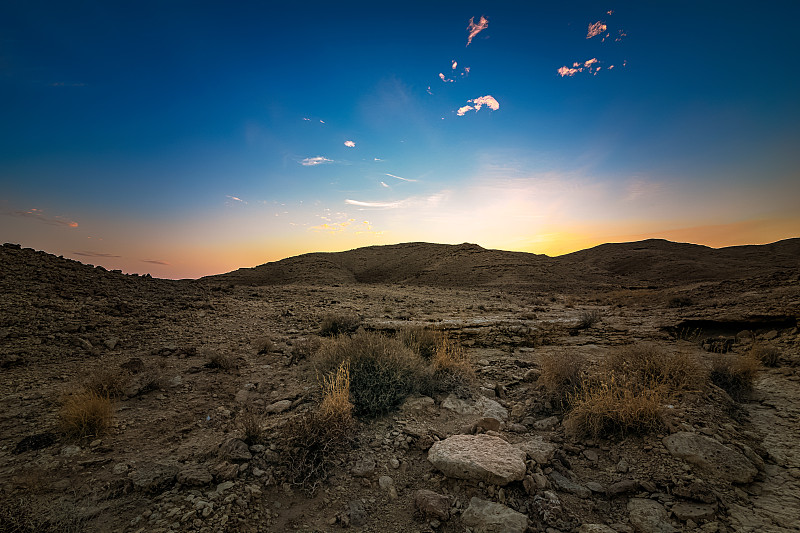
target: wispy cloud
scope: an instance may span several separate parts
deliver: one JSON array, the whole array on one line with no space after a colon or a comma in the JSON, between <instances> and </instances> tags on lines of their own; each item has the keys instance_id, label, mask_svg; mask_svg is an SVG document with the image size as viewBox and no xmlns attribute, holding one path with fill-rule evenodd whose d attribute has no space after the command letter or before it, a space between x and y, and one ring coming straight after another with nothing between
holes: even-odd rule
<instances>
[{"instance_id":1,"label":"wispy cloud","mask_svg":"<svg viewBox=\"0 0 800 533\"><path fill-rule=\"evenodd\" d=\"M247 202L238 197L229 195L226 195L226 198L228 198L231 200L245 204L247 204Z\"/></svg>"},{"instance_id":2,"label":"wispy cloud","mask_svg":"<svg viewBox=\"0 0 800 533\"><path fill-rule=\"evenodd\" d=\"M585 38L590 39L601 34L607 30L607 25L600 21L596 22L588 26L587 37Z\"/></svg>"},{"instance_id":3,"label":"wispy cloud","mask_svg":"<svg viewBox=\"0 0 800 533\"><path fill-rule=\"evenodd\" d=\"M97 252L91 251L73 251L73 254L81 256L89 257L102 258L119 258L122 256L108 253Z\"/></svg>"},{"instance_id":4,"label":"wispy cloud","mask_svg":"<svg viewBox=\"0 0 800 533\"><path fill-rule=\"evenodd\" d=\"M361 207L376 208L397 208L403 206L403 201L389 202L370 202L348 199L344 202L348 204Z\"/></svg>"},{"instance_id":5,"label":"wispy cloud","mask_svg":"<svg viewBox=\"0 0 800 533\"><path fill-rule=\"evenodd\" d=\"M344 142L344 145L347 147L353 148L356 146L355 142L351 140L348 140Z\"/></svg>"},{"instance_id":6,"label":"wispy cloud","mask_svg":"<svg viewBox=\"0 0 800 533\"><path fill-rule=\"evenodd\" d=\"M582 62L574 62L572 67L563 66L556 70L561 77L572 77L579 73L586 72L595 76L603 68L600 64L600 61L596 58L592 58ZM615 65L608 66L608 70L613 69Z\"/></svg>"},{"instance_id":7,"label":"wispy cloud","mask_svg":"<svg viewBox=\"0 0 800 533\"><path fill-rule=\"evenodd\" d=\"M385 188L390 188L390 186L384 182L382 181L379 183Z\"/></svg>"},{"instance_id":8,"label":"wispy cloud","mask_svg":"<svg viewBox=\"0 0 800 533\"><path fill-rule=\"evenodd\" d=\"M498 101L490 95L479 97L468 101L468 103L473 105L465 105L457 110L457 115L462 116L469 111L474 109L476 111L480 110L485 105L494 111L498 110L500 106Z\"/></svg>"},{"instance_id":9,"label":"wispy cloud","mask_svg":"<svg viewBox=\"0 0 800 533\"><path fill-rule=\"evenodd\" d=\"M456 80L447 78L446 77L443 73L439 73L439 75L438 75L441 80L446 83L451 83L455 81Z\"/></svg>"},{"instance_id":10,"label":"wispy cloud","mask_svg":"<svg viewBox=\"0 0 800 533\"><path fill-rule=\"evenodd\" d=\"M76 222L61 216L49 216L45 214L43 210L36 208L32 208L26 211L15 211L7 214L19 217L31 218L46 224L74 228L78 228L78 223Z\"/></svg>"},{"instance_id":11,"label":"wispy cloud","mask_svg":"<svg viewBox=\"0 0 800 533\"><path fill-rule=\"evenodd\" d=\"M385 173L385 175L396 179L408 182L416 182L419 180L406 178L391 174L387 173Z\"/></svg>"},{"instance_id":12,"label":"wispy cloud","mask_svg":"<svg viewBox=\"0 0 800 533\"><path fill-rule=\"evenodd\" d=\"M474 17L471 17L469 24L467 28L468 34L468 39L466 47L470 45L474 37L487 28L489 22L487 18L481 15L480 20L477 24L474 21Z\"/></svg>"},{"instance_id":13,"label":"wispy cloud","mask_svg":"<svg viewBox=\"0 0 800 533\"><path fill-rule=\"evenodd\" d=\"M326 163L330 163L334 161L322 156L317 156L303 159L299 163L304 166L314 166Z\"/></svg>"},{"instance_id":14,"label":"wispy cloud","mask_svg":"<svg viewBox=\"0 0 800 533\"><path fill-rule=\"evenodd\" d=\"M144 262L159 265L170 266L170 263L165 261L157 260L141 260L141 262Z\"/></svg>"}]
</instances>

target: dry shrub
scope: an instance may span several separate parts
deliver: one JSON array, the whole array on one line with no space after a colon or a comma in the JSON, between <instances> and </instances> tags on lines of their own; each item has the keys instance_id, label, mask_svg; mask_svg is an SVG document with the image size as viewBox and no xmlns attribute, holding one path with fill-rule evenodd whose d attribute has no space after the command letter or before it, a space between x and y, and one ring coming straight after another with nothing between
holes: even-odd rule
<instances>
[{"instance_id":1,"label":"dry shrub","mask_svg":"<svg viewBox=\"0 0 800 533\"><path fill-rule=\"evenodd\" d=\"M553 399L563 407L567 407L567 399L581 387L587 365L587 362L583 356L574 352L564 352L562 353L547 353L542 356L540 361L541 369L541 375L539 379Z\"/></svg>"},{"instance_id":2,"label":"dry shrub","mask_svg":"<svg viewBox=\"0 0 800 533\"><path fill-rule=\"evenodd\" d=\"M781 353L775 346L767 344L756 344L751 349L749 355L752 358L760 362L765 366L770 367L777 367L779 364Z\"/></svg>"},{"instance_id":3,"label":"dry shrub","mask_svg":"<svg viewBox=\"0 0 800 533\"><path fill-rule=\"evenodd\" d=\"M321 345L321 340L316 336L308 336L297 341L292 345L291 358L292 364L308 358L315 354L319 349Z\"/></svg>"},{"instance_id":4,"label":"dry shrub","mask_svg":"<svg viewBox=\"0 0 800 533\"><path fill-rule=\"evenodd\" d=\"M257 351L257 355L265 355L270 353L274 347L274 343L271 337L267 336L263 336L256 339L253 344Z\"/></svg>"},{"instance_id":5,"label":"dry shrub","mask_svg":"<svg viewBox=\"0 0 800 533\"><path fill-rule=\"evenodd\" d=\"M231 354L223 352L209 350L205 350L204 354L207 360L205 367L213 369L219 369L227 371L239 368L238 367L238 363L236 358Z\"/></svg>"},{"instance_id":6,"label":"dry shrub","mask_svg":"<svg viewBox=\"0 0 800 533\"><path fill-rule=\"evenodd\" d=\"M54 502L41 504L27 497L11 497L0 500L0 531L10 533L83 533L88 529L85 520L77 516L77 510L72 506L63 503L59 505Z\"/></svg>"},{"instance_id":7,"label":"dry shrub","mask_svg":"<svg viewBox=\"0 0 800 533\"><path fill-rule=\"evenodd\" d=\"M335 371L324 377L322 381L323 398L317 411L311 411L291 417L280 430L278 438L286 452L283 456L283 476L288 482L303 488L309 495L313 495L319 485L327 476L339 455L351 440L355 423L352 415L353 407L349 400L350 376L348 362L342 362Z\"/></svg>"},{"instance_id":8,"label":"dry shrub","mask_svg":"<svg viewBox=\"0 0 800 533\"><path fill-rule=\"evenodd\" d=\"M356 331L362 323L361 319L357 314L335 313L324 314L320 327L319 334L323 336L334 336L346 334L350 334Z\"/></svg>"},{"instance_id":9,"label":"dry shrub","mask_svg":"<svg viewBox=\"0 0 800 533\"><path fill-rule=\"evenodd\" d=\"M639 388L665 386L669 391L692 390L701 389L707 381L708 375L707 370L699 360L687 352L667 352L652 344L643 344L625 346L612 351L606 359L605 363L607 372L616 374L621 379L630 382L632 387Z\"/></svg>"},{"instance_id":10,"label":"dry shrub","mask_svg":"<svg viewBox=\"0 0 800 533\"><path fill-rule=\"evenodd\" d=\"M247 407L241 411L237 417L237 424L242 434L242 439L248 446L262 443L264 439L264 431L263 427L264 417L258 411L251 407Z\"/></svg>"},{"instance_id":11,"label":"dry shrub","mask_svg":"<svg viewBox=\"0 0 800 533\"><path fill-rule=\"evenodd\" d=\"M595 310L586 310L581 312L578 323L575 327L577 330L587 329L591 327L601 320L601 315L599 311Z\"/></svg>"},{"instance_id":12,"label":"dry shrub","mask_svg":"<svg viewBox=\"0 0 800 533\"><path fill-rule=\"evenodd\" d=\"M618 382L613 375L609 381L586 381L568 398L570 411L565 420L566 429L574 435L584 437L589 436L594 438L635 433L645 433L662 427L661 408L664 399L660 388L643 388L636 391L627 384Z\"/></svg>"},{"instance_id":13,"label":"dry shrub","mask_svg":"<svg viewBox=\"0 0 800 533\"><path fill-rule=\"evenodd\" d=\"M742 356L733 355L718 355L713 358L710 378L713 383L724 390L736 401L741 401L747 398L752 390L753 386L760 364L758 360L750 354Z\"/></svg>"},{"instance_id":14,"label":"dry shrub","mask_svg":"<svg viewBox=\"0 0 800 533\"><path fill-rule=\"evenodd\" d=\"M421 357L403 344L399 339L387 337L379 333L361 331L350 337L340 336L322 346L318 354L318 361L323 371L333 370L343 363L349 363L350 379L350 399L354 405L355 414L362 416L377 416L387 412L399 404L416 389L419 377L425 374L426 368Z\"/></svg>"},{"instance_id":15,"label":"dry shrub","mask_svg":"<svg viewBox=\"0 0 800 533\"><path fill-rule=\"evenodd\" d=\"M69 396L65 400L60 415L63 430L70 436L80 438L100 435L111 426L113 412L113 405L109 396L99 395L89 390L85 390Z\"/></svg>"},{"instance_id":16,"label":"dry shrub","mask_svg":"<svg viewBox=\"0 0 800 533\"><path fill-rule=\"evenodd\" d=\"M84 384L85 389L99 396L105 396L111 398L118 398L122 396L130 381L130 374L125 370L107 367L100 367L91 373Z\"/></svg>"},{"instance_id":17,"label":"dry shrub","mask_svg":"<svg viewBox=\"0 0 800 533\"><path fill-rule=\"evenodd\" d=\"M442 392L451 392L466 393L474 381L474 372L465 349L459 344L442 336L430 363L429 371L422 376L420 382L420 392L427 394Z\"/></svg>"},{"instance_id":18,"label":"dry shrub","mask_svg":"<svg viewBox=\"0 0 800 533\"><path fill-rule=\"evenodd\" d=\"M417 326L419 327L409 327L401 329L397 332L397 336L405 345L413 350L426 360L431 360L437 352L440 344L444 338L444 334L441 331Z\"/></svg>"}]
</instances>

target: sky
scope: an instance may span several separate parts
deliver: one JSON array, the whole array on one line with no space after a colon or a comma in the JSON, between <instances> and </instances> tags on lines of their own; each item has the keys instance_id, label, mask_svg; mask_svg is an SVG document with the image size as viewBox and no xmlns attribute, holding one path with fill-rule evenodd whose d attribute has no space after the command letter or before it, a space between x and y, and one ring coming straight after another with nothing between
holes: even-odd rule
<instances>
[{"instance_id":1,"label":"sky","mask_svg":"<svg viewBox=\"0 0 800 533\"><path fill-rule=\"evenodd\" d=\"M658 238L715 246L765 243L800 235L800 81L797 38L800 2L631 1L627 2L359 2L55 1L11 0L0 7L0 239L104 267L168 278L196 278L305 253L405 242L476 243L487 248L559 255L603 243Z\"/></svg>"}]
</instances>

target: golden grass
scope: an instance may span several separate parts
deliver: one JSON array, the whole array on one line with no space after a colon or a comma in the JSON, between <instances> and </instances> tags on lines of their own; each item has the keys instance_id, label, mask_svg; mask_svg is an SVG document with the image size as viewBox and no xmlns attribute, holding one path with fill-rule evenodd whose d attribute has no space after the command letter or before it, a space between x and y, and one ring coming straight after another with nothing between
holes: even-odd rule
<instances>
[{"instance_id":1,"label":"golden grass","mask_svg":"<svg viewBox=\"0 0 800 533\"><path fill-rule=\"evenodd\" d=\"M603 436L623 435L633 433L646 433L662 426L661 411L664 400L662 389L658 387L635 390L626 384L619 383L612 374L609 380L592 382L584 381L569 398L570 411L565 420L565 426L569 432L576 436L597 438Z\"/></svg>"},{"instance_id":2,"label":"golden grass","mask_svg":"<svg viewBox=\"0 0 800 533\"><path fill-rule=\"evenodd\" d=\"M130 380L130 374L121 369L106 367L101 367L94 370L89 376L84 384L85 389L99 396L106 396L110 398L118 398L124 395L124 392Z\"/></svg>"},{"instance_id":3,"label":"golden grass","mask_svg":"<svg viewBox=\"0 0 800 533\"><path fill-rule=\"evenodd\" d=\"M563 352L561 353L546 353L540 358L541 374L539 380L545 387L551 398L563 407L567 407L567 399L581 387L586 369L588 365L586 359L581 355L575 352Z\"/></svg>"},{"instance_id":4,"label":"golden grass","mask_svg":"<svg viewBox=\"0 0 800 533\"><path fill-rule=\"evenodd\" d=\"M432 359L444 338L444 334L440 331L419 326L403 328L397 332L397 336L405 345L413 350L426 360Z\"/></svg>"},{"instance_id":5,"label":"golden grass","mask_svg":"<svg viewBox=\"0 0 800 533\"><path fill-rule=\"evenodd\" d=\"M717 354L713 357L710 376L712 383L723 389L736 401L741 401L747 398L752 390L759 369L761 364L751 351L746 355Z\"/></svg>"},{"instance_id":6,"label":"golden grass","mask_svg":"<svg viewBox=\"0 0 800 533\"><path fill-rule=\"evenodd\" d=\"M100 395L88 389L66 397L60 413L62 428L67 435L79 438L98 436L105 432L111 425L113 414L113 403L108 395Z\"/></svg>"},{"instance_id":7,"label":"golden grass","mask_svg":"<svg viewBox=\"0 0 800 533\"><path fill-rule=\"evenodd\" d=\"M690 353L679 351L666 351L653 344L643 343L618 348L611 351L607 357L604 364L606 373L612 373L631 382L631 386L635 388L643 388L664 387L671 392L686 390L701 390L708 380L708 371L698 358Z\"/></svg>"},{"instance_id":8,"label":"golden grass","mask_svg":"<svg viewBox=\"0 0 800 533\"><path fill-rule=\"evenodd\" d=\"M325 419L340 419L344 420L352 417L353 404L350 401L350 374L349 361L343 361L335 371L330 373L322 379L322 391L323 397L320 406L320 414Z\"/></svg>"},{"instance_id":9,"label":"golden grass","mask_svg":"<svg viewBox=\"0 0 800 533\"><path fill-rule=\"evenodd\" d=\"M777 347L769 344L756 344L752 346L749 355L750 357L760 362L765 366L771 367L775 367L779 365L781 354Z\"/></svg>"}]
</instances>

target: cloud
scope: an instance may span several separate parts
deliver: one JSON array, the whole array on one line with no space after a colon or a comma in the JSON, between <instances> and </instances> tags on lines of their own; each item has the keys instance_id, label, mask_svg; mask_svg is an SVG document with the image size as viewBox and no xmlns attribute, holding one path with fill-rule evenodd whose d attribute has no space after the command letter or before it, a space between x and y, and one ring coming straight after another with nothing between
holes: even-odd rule
<instances>
[{"instance_id":1,"label":"cloud","mask_svg":"<svg viewBox=\"0 0 800 533\"><path fill-rule=\"evenodd\" d=\"M303 117L302 120L306 121L310 121L312 119L305 117Z\"/></svg>"},{"instance_id":2,"label":"cloud","mask_svg":"<svg viewBox=\"0 0 800 533\"><path fill-rule=\"evenodd\" d=\"M385 188L390 188L390 186L384 182L382 181L379 183Z\"/></svg>"},{"instance_id":3,"label":"cloud","mask_svg":"<svg viewBox=\"0 0 800 533\"><path fill-rule=\"evenodd\" d=\"M485 105L494 111L498 110L500 106L497 100L489 94L485 96L480 97L467 101L473 105L467 105L462 107L457 110L457 116L463 116L467 112L474 109L476 111L480 110Z\"/></svg>"},{"instance_id":4,"label":"cloud","mask_svg":"<svg viewBox=\"0 0 800 533\"><path fill-rule=\"evenodd\" d=\"M467 45L466 46L470 45L474 37L487 28L489 23L488 19L481 15L480 21L476 25L474 22L474 17L471 17L469 24L467 28L468 32L469 32L468 37Z\"/></svg>"},{"instance_id":5,"label":"cloud","mask_svg":"<svg viewBox=\"0 0 800 533\"><path fill-rule=\"evenodd\" d=\"M607 30L607 25L600 21L588 25L587 37L585 38L590 39L601 34Z\"/></svg>"},{"instance_id":6,"label":"cloud","mask_svg":"<svg viewBox=\"0 0 800 533\"><path fill-rule=\"evenodd\" d=\"M426 90L429 95L433 95L433 92L431 90L431 86L428 86Z\"/></svg>"},{"instance_id":7,"label":"cloud","mask_svg":"<svg viewBox=\"0 0 800 533\"><path fill-rule=\"evenodd\" d=\"M419 180L405 178L391 174L387 173L385 173L385 175L396 179L408 182L416 182Z\"/></svg>"},{"instance_id":8,"label":"cloud","mask_svg":"<svg viewBox=\"0 0 800 533\"><path fill-rule=\"evenodd\" d=\"M556 70L561 77L571 77L579 73L586 72L595 75L604 67L599 66L600 61L596 58L592 58L582 62L574 62L572 67L563 66ZM607 68L610 70L614 68L613 65Z\"/></svg>"},{"instance_id":9,"label":"cloud","mask_svg":"<svg viewBox=\"0 0 800 533\"><path fill-rule=\"evenodd\" d=\"M562 77L570 77L583 70L581 69L573 68L569 68L565 66L563 66L558 69L558 74Z\"/></svg>"},{"instance_id":10,"label":"cloud","mask_svg":"<svg viewBox=\"0 0 800 533\"><path fill-rule=\"evenodd\" d=\"M120 258L121 256L108 253L104 253L91 251L73 251L73 254L81 256L89 257L102 258Z\"/></svg>"},{"instance_id":11,"label":"cloud","mask_svg":"<svg viewBox=\"0 0 800 533\"><path fill-rule=\"evenodd\" d=\"M344 142L344 145L347 147L353 148L356 146L355 142L351 140L348 140Z\"/></svg>"},{"instance_id":12,"label":"cloud","mask_svg":"<svg viewBox=\"0 0 800 533\"><path fill-rule=\"evenodd\" d=\"M304 166L315 166L320 164L329 163L333 162L333 160L326 158L322 156L312 157L303 159L299 163Z\"/></svg>"},{"instance_id":13,"label":"cloud","mask_svg":"<svg viewBox=\"0 0 800 533\"><path fill-rule=\"evenodd\" d=\"M245 204L247 204L247 202L238 197L229 195L226 195L226 197L234 201L239 202Z\"/></svg>"},{"instance_id":14,"label":"cloud","mask_svg":"<svg viewBox=\"0 0 800 533\"><path fill-rule=\"evenodd\" d=\"M344 200L346 204L364 208L383 209L413 208L426 207L434 207L438 206L447 194L447 190L439 193L424 197L415 196L392 202L373 202L348 199Z\"/></svg>"},{"instance_id":15,"label":"cloud","mask_svg":"<svg viewBox=\"0 0 800 533\"><path fill-rule=\"evenodd\" d=\"M48 216L44 214L43 210L36 208L32 208L26 211L17 211L8 214L19 217L32 218L46 224L74 228L78 228L78 223L61 216Z\"/></svg>"},{"instance_id":16,"label":"cloud","mask_svg":"<svg viewBox=\"0 0 800 533\"><path fill-rule=\"evenodd\" d=\"M345 199L345 203L361 207L378 208L397 208L403 206L403 201L389 202L368 202L349 199Z\"/></svg>"},{"instance_id":17,"label":"cloud","mask_svg":"<svg viewBox=\"0 0 800 533\"><path fill-rule=\"evenodd\" d=\"M451 69L454 70L457 68L457 64L456 60L452 60L452 62Z\"/></svg>"},{"instance_id":18,"label":"cloud","mask_svg":"<svg viewBox=\"0 0 800 533\"><path fill-rule=\"evenodd\" d=\"M141 262L144 262L159 265L170 266L170 263L166 262L167 261L155 260L141 260Z\"/></svg>"},{"instance_id":19,"label":"cloud","mask_svg":"<svg viewBox=\"0 0 800 533\"><path fill-rule=\"evenodd\" d=\"M598 61L595 57L584 62L584 67L589 67L595 63L599 62Z\"/></svg>"},{"instance_id":20,"label":"cloud","mask_svg":"<svg viewBox=\"0 0 800 533\"><path fill-rule=\"evenodd\" d=\"M456 80L446 78L444 74L443 73L439 73L439 75L438 75L441 80L446 83L451 83L455 81Z\"/></svg>"},{"instance_id":21,"label":"cloud","mask_svg":"<svg viewBox=\"0 0 800 533\"><path fill-rule=\"evenodd\" d=\"M384 161L380 158L375 157L374 159L373 157L373 161Z\"/></svg>"}]
</instances>

